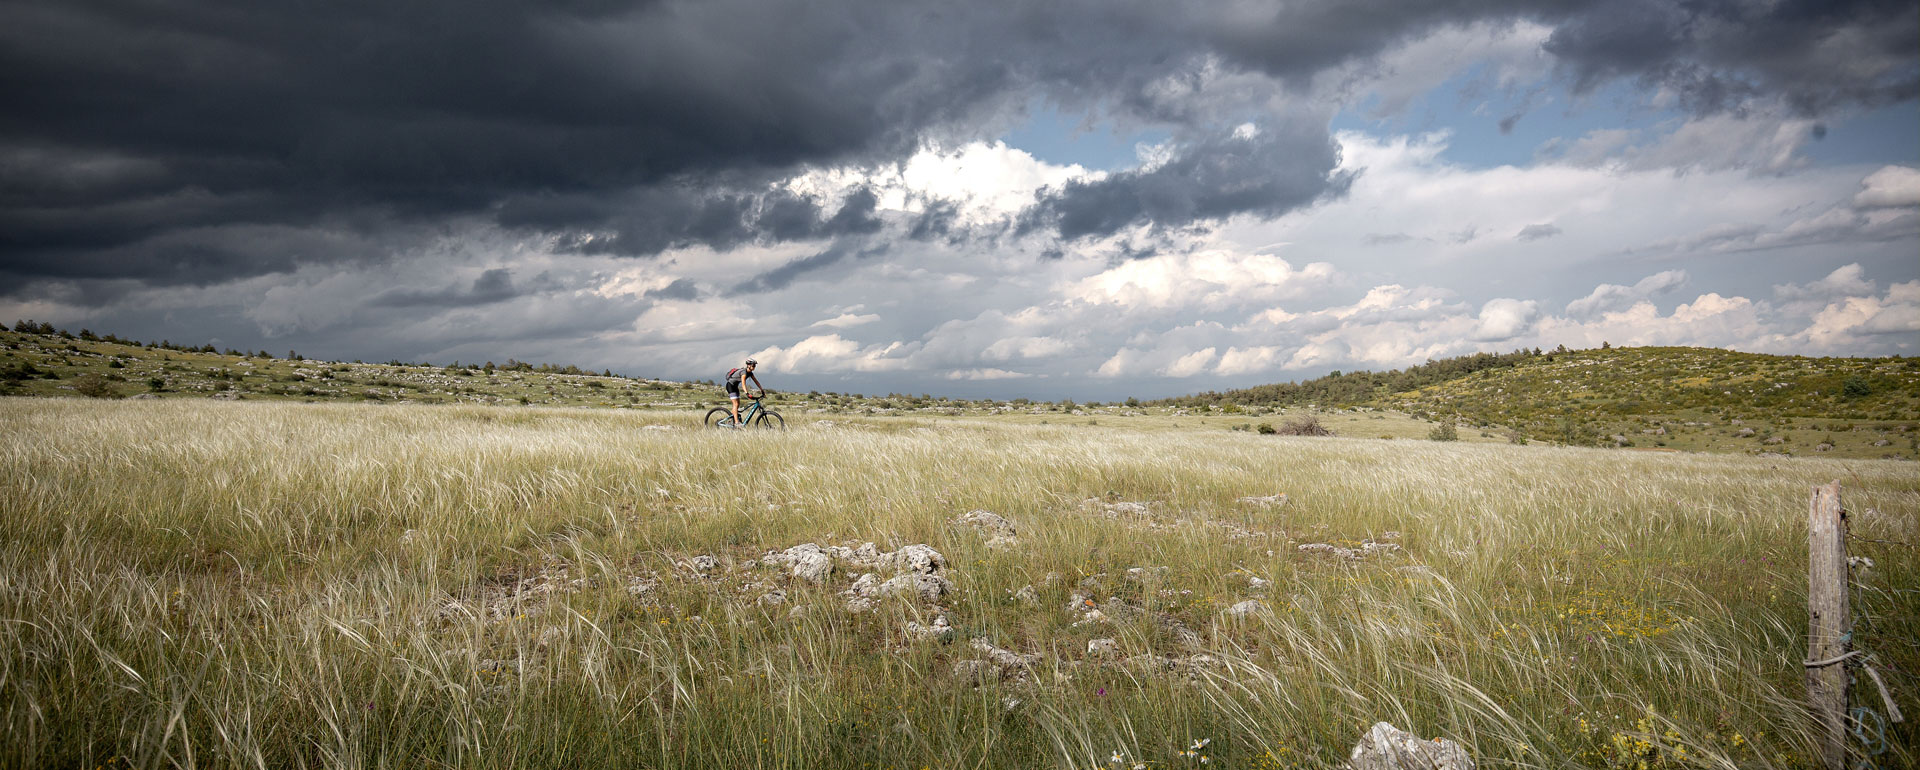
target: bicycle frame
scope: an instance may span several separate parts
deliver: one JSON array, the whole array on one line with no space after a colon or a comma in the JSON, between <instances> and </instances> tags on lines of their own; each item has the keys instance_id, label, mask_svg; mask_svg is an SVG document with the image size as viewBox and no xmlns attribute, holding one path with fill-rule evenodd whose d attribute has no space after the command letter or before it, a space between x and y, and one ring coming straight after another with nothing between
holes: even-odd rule
<instances>
[{"instance_id":1,"label":"bicycle frame","mask_svg":"<svg viewBox=\"0 0 1920 770\"><path fill-rule=\"evenodd\" d=\"M744 425L751 424L754 417L761 411L761 397L753 397L748 399L750 403L745 406L740 408L737 424Z\"/></svg>"}]
</instances>

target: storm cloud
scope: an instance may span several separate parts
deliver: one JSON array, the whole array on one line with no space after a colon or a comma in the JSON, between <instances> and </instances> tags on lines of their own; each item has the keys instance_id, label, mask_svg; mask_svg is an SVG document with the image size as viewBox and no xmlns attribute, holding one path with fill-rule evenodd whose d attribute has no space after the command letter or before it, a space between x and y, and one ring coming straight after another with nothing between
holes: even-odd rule
<instances>
[{"instance_id":1,"label":"storm cloud","mask_svg":"<svg viewBox=\"0 0 1920 770\"><path fill-rule=\"evenodd\" d=\"M1098 264L1227 265L1226 253L1262 265L1282 252L1424 298L1431 287L1396 270L1449 270L1450 287L1513 279L1547 261L1739 253L1813 265L1828 244L1865 245L1862 270L1895 286L1913 270L1890 258L1920 234L1913 160L1888 157L1776 197L1679 198L1641 239L1589 205L1620 207L1599 184L1644 184L1643 195L1752 172L1787 190L1809 162L1800 148L1863 113L1920 98L1920 7L1907 0L1437 0L1057 0L995 0L935 6L874 0L614 0L247 3L230 0L21 0L0 4L0 302L40 318L125 319L171 336L285 337L317 352L330 340L382 340L368 355L529 356L484 345L552 340L566 334L605 335L673 362L722 340L823 325L837 336L805 348L815 361L843 348L878 372L943 323L1001 312L1020 342L922 340L969 380L1019 380L1022 354L1106 345L1082 371L1247 372L1361 356L1366 340L1331 338L1291 350L1183 330L1163 349L1042 329L1048 296ZM1715 287L1715 268L1586 274L1585 284L1546 294L1510 287L1446 301L1459 339L1506 340L1554 330L1561 316L1586 324L1663 301L1647 273ZM1534 144L1535 165L1561 165L1553 183L1517 167L1486 177L1445 167L1432 104L1457 101L1502 142ZM1287 333L1326 335L1355 319L1436 312L1419 300L1335 316L1249 303L1232 314L1287 316ZM1572 113L1611 98L1661 120L1539 138L1561 127L1545 105ZM1054 119L1081 135L1110 136L1118 151L1079 156L1009 138ZM1154 311L1193 328L1233 328L1218 291ZM1356 113L1367 121L1406 118L1401 138L1352 134ZM1595 202L1544 206L1565 185L1591 184ZM1757 282L1800 286L1809 278L1780 269ZM1460 93L1421 103L1451 80ZM755 336L742 354L777 344Z\"/></svg>"},{"instance_id":2,"label":"storm cloud","mask_svg":"<svg viewBox=\"0 0 1920 770\"><path fill-rule=\"evenodd\" d=\"M1071 238L1146 220L1166 227L1243 212L1274 213L1338 191L1324 126L1266 135L1251 145L1222 138L1233 120L1212 82L1222 68L1269 77L1281 88L1444 26L1521 19L1555 25L1546 47L1584 89L1617 77L1674 87L1702 111L1773 97L1805 113L1913 98L1920 83L1912 37L1920 12L1908 2L1547 3L1489 0L1414 4L1323 0L1291 3L981 2L930 13L909 4L856 0L826 4L593 0L558 2L139 3L133 2L9 2L0 19L0 271L17 276L134 277L161 283L283 271L291 261L340 259L324 249L284 255L231 247L210 232L235 226L333 229L479 213L507 226L595 237L596 248L642 256L687 243L727 246L875 230L872 219L770 190L769 184L805 166L902 158L926 141L996 130L1037 97L1137 124L1162 124L1199 137L1165 165L1055 190L1034 212ZM922 238L942 231L934 217L914 231Z\"/></svg>"}]
</instances>

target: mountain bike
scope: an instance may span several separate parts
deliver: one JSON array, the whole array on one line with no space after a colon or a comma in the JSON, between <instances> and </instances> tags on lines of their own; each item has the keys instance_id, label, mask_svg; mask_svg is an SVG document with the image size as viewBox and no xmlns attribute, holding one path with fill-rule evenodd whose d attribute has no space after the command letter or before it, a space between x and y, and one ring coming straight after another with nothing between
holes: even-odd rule
<instances>
[{"instance_id":1,"label":"mountain bike","mask_svg":"<svg viewBox=\"0 0 1920 770\"><path fill-rule=\"evenodd\" d=\"M750 396L748 404L740 409L740 420L742 425L763 429L784 430L784 418L776 412L765 408L761 402L762 396ZM704 423L708 428L734 428L734 419L731 411L727 406L712 408L705 416Z\"/></svg>"}]
</instances>

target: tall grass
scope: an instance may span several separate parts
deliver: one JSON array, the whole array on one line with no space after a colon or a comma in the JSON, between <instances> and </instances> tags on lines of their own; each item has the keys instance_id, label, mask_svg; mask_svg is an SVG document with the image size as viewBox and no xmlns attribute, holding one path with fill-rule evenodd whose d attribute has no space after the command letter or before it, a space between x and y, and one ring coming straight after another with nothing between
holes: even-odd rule
<instances>
[{"instance_id":1,"label":"tall grass","mask_svg":"<svg viewBox=\"0 0 1920 770\"><path fill-rule=\"evenodd\" d=\"M1802 707L1807 489L1839 477L1862 537L1912 542L1920 482L1910 462L1761 459L1473 444L1275 437L1233 432L1143 434L1101 427L878 421L741 434L700 432L695 416L501 408L31 400L0 401L0 705L6 766L483 767L1077 767L1198 762L1177 752L1204 738L1210 764L1229 767L1336 766L1367 725L1378 720L1465 743L1485 767L1807 767L1812 725ZM885 549L925 542L946 555L957 593L938 608L898 598L860 615L841 609L848 571L817 587L746 560L803 542L864 543ZM1876 564L1859 579L1860 645L1875 651L1901 703L1913 713L1920 620L1912 547L1857 542ZM975 637L1044 659L1029 676L976 687L952 673ZM996 550L948 520L975 507L1002 513L1020 528L1018 546ZM1072 592L1148 608L1146 614L1083 625L1065 606ZM1353 561L1297 550L1302 542L1354 546L1372 539L1404 549ZM958 632L952 640L912 641L904 628L944 611ZM1894 729L1881 767L1914 764L1912 725ZM1114 637L1128 658L1123 664L1089 658L1087 640ZM1268 610L1236 619L1221 610L1252 597ZM685 563L704 553L728 565L704 576ZM1147 513L1106 513L1118 500L1147 503ZM1284 508L1236 502L1284 491ZM1185 646L1159 614L1199 634ZM1031 584L1038 602L1012 599Z\"/></svg>"}]
</instances>

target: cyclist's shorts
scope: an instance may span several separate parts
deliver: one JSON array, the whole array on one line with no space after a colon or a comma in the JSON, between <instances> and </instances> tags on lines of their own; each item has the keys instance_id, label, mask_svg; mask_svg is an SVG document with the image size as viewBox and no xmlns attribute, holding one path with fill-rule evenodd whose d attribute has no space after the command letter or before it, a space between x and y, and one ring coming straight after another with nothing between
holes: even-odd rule
<instances>
[{"instance_id":1,"label":"cyclist's shorts","mask_svg":"<svg viewBox=\"0 0 1920 770\"><path fill-rule=\"evenodd\" d=\"M741 383L737 381L728 381L725 386L727 395L731 397L739 397L741 394Z\"/></svg>"}]
</instances>

